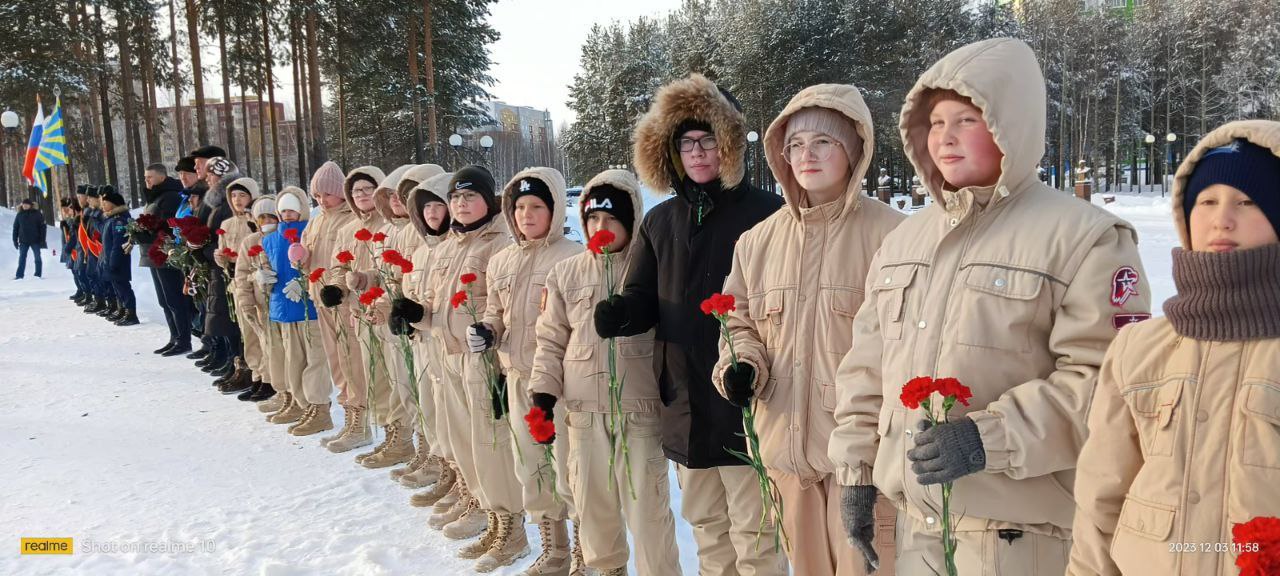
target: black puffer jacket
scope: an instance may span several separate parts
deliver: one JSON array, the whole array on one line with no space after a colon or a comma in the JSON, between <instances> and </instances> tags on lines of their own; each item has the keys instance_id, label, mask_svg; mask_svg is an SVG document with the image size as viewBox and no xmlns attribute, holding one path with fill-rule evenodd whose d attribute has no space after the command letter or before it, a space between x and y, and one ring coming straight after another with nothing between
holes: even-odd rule
<instances>
[{"instance_id":1,"label":"black puffer jacket","mask_svg":"<svg viewBox=\"0 0 1280 576\"><path fill-rule=\"evenodd\" d=\"M699 310L702 301L721 290L731 268L733 251L739 236L783 206L781 198L742 182L745 121L730 98L704 77L696 75L669 84L658 93L654 106L637 124L634 154L640 177L652 190L674 189L677 195L653 208L640 224L623 292L628 318L622 335L636 335L656 327L656 359L661 360L659 383L663 401L663 447L667 458L692 469L744 464L727 450L745 451L740 410L722 398L711 383L712 370L718 359L719 324ZM721 180L701 186L682 176L670 144L676 127L688 118L708 123L720 144Z\"/></svg>"},{"instance_id":2,"label":"black puffer jacket","mask_svg":"<svg viewBox=\"0 0 1280 576\"><path fill-rule=\"evenodd\" d=\"M182 200L181 193L183 189L180 181L168 176L162 183L145 191L146 203L142 213L153 215L164 221L175 217ZM148 252L149 245L140 245L139 262L140 267L151 268L156 267L149 257ZM154 237L142 239L149 243L154 241Z\"/></svg>"},{"instance_id":3,"label":"black puffer jacket","mask_svg":"<svg viewBox=\"0 0 1280 576\"><path fill-rule=\"evenodd\" d=\"M23 245L37 247L42 249L46 247L46 227L41 212L35 208L31 208L17 212L13 226L13 243L17 246Z\"/></svg>"},{"instance_id":4,"label":"black puffer jacket","mask_svg":"<svg viewBox=\"0 0 1280 576\"><path fill-rule=\"evenodd\" d=\"M231 337L239 330L229 310L227 299L227 279L221 267L213 264L217 243L216 232L225 220L234 216L227 197L226 188L230 183L239 178L241 174L237 171L222 177L218 184L204 195L205 206L209 209L206 223L211 232L210 239L202 249L203 256L209 267L206 299L205 334L216 337Z\"/></svg>"}]
</instances>

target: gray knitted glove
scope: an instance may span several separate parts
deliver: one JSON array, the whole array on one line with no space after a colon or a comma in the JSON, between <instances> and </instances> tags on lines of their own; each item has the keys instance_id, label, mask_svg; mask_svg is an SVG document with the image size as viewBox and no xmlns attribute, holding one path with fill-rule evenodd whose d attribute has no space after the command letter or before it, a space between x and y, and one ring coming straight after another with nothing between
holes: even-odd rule
<instances>
[{"instance_id":1,"label":"gray knitted glove","mask_svg":"<svg viewBox=\"0 0 1280 576\"><path fill-rule=\"evenodd\" d=\"M915 447L907 452L908 459L912 461L912 470L917 476L917 480L921 485L943 484L983 470L986 464L984 447L976 423L966 417L954 422L947 422L931 427L929 421L922 421L919 426L921 432L915 436Z\"/></svg>"},{"instance_id":2,"label":"gray knitted glove","mask_svg":"<svg viewBox=\"0 0 1280 576\"><path fill-rule=\"evenodd\" d=\"M865 563L866 573L872 573L879 568L879 558L873 546L875 532L874 507L878 492L874 486L866 486L843 486L841 494L841 517L846 534L851 544L862 553Z\"/></svg>"}]
</instances>

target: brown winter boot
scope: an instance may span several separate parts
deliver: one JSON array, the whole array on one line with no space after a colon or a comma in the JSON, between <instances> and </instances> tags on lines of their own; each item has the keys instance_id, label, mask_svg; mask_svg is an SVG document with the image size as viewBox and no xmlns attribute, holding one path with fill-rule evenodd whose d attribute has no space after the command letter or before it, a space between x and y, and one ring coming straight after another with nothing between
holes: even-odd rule
<instances>
[{"instance_id":1,"label":"brown winter boot","mask_svg":"<svg viewBox=\"0 0 1280 576\"><path fill-rule=\"evenodd\" d=\"M522 511L510 514L497 513L498 521L498 534L491 547L477 562L474 568L477 572L484 573L492 572L500 567L507 566L524 557L530 553L527 537L524 527L524 515Z\"/></svg>"},{"instance_id":2,"label":"brown winter boot","mask_svg":"<svg viewBox=\"0 0 1280 576\"><path fill-rule=\"evenodd\" d=\"M257 407L260 412L271 414L280 410L280 409L291 396L287 391L283 393L275 394L269 399L257 403Z\"/></svg>"},{"instance_id":3,"label":"brown winter boot","mask_svg":"<svg viewBox=\"0 0 1280 576\"><path fill-rule=\"evenodd\" d=\"M463 559L474 560L484 556L493 545L498 533L498 514L491 512L486 512L486 520L487 524L484 528L483 536L479 539L463 548L457 553L457 557Z\"/></svg>"},{"instance_id":4,"label":"brown winter boot","mask_svg":"<svg viewBox=\"0 0 1280 576\"><path fill-rule=\"evenodd\" d=\"M296 398L289 398L287 403L277 412L268 418L268 422L279 424L292 424L297 422L303 418L306 410Z\"/></svg>"},{"instance_id":5,"label":"brown winter boot","mask_svg":"<svg viewBox=\"0 0 1280 576\"><path fill-rule=\"evenodd\" d=\"M289 433L296 436L306 436L329 430L333 428L333 424L330 413L330 403L316 404L311 406L311 410L310 417L297 425L289 429Z\"/></svg>"},{"instance_id":6,"label":"brown winter boot","mask_svg":"<svg viewBox=\"0 0 1280 576\"><path fill-rule=\"evenodd\" d=\"M429 456L429 448L421 432L415 433L416 439L416 449L412 458L402 467L396 468L390 471L389 475L393 481L399 482L400 478L418 469L427 463L426 461Z\"/></svg>"},{"instance_id":7,"label":"brown winter boot","mask_svg":"<svg viewBox=\"0 0 1280 576\"><path fill-rule=\"evenodd\" d=\"M415 507L433 507L452 499L456 500L456 473L445 462L441 461L441 468L440 477L430 489L420 493L413 494L410 498L410 504ZM447 503L451 505L452 501Z\"/></svg>"},{"instance_id":8,"label":"brown winter boot","mask_svg":"<svg viewBox=\"0 0 1280 576\"><path fill-rule=\"evenodd\" d=\"M442 471L445 466L443 459L433 455L428 455L424 460L423 464L413 471L400 477L399 482L402 486L409 488L422 488L439 481L441 477Z\"/></svg>"},{"instance_id":9,"label":"brown winter boot","mask_svg":"<svg viewBox=\"0 0 1280 576\"><path fill-rule=\"evenodd\" d=\"M433 507L433 515L429 518L428 525L437 530L441 530L465 513L473 497L467 489L464 478L460 474L456 477L454 497L454 503L444 506L444 499Z\"/></svg>"},{"instance_id":10,"label":"brown winter boot","mask_svg":"<svg viewBox=\"0 0 1280 576\"><path fill-rule=\"evenodd\" d=\"M462 540L474 537L482 533L487 526L486 515L487 511L481 507L478 500L473 496L470 500L470 504L458 518L444 527L443 532L446 537L455 540Z\"/></svg>"},{"instance_id":11,"label":"brown winter boot","mask_svg":"<svg viewBox=\"0 0 1280 576\"><path fill-rule=\"evenodd\" d=\"M385 427L386 435L385 448L360 462L363 467L371 469L384 468L409 461L413 456L415 448L412 441L412 437L406 434L407 428L397 423L393 423Z\"/></svg>"},{"instance_id":12,"label":"brown winter boot","mask_svg":"<svg viewBox=\"0 0 1280 576\"><path fill-rule=\"evenodd\" d=\"M573 543L571 551L571 558L569 576L595 576L595 571L586 565L580 537L580 528L579 524L576 520L573 524Z\"/></svg>"},{"instance_id":13,"label":"brown winter boot","mask_svg":"<svg viewBox=\"0 0 1280 576\"><path fill-rule=\"evenodd\" d=\"M599 572L600 576L627 576L627 570L626 566L622 566L617 568L605 570L606 571Z\"/></svg>"},{"instance_id":14,"label":"brown winter boot","mask_svg":"<svg viewBox=\"0 0 1280 576\"><path fill-rule=\"evenodd\" d=\"M353 421L353 412L348 408L343 405L344 419L344 425L337 433L321 438L320 443L321 447L327 447L329 443L339 438L348 433Z\"/></svg>"},{"instance_id":15,"label":"brown winter boot","mask_svg":"<svg viewBox=\"0 0 1280 576\"><path fill-rule=\"evenodd\" d=\"M330 442L325 448L334 453L343 453L372 443L372 433L367 420L367 408L346 405L345 410L352 413L352 422L346 434Z\"/></svg>"},{"instance_id":16,"label":"brown winter boot","mask_svg":"<svg viewBox=\"0 0 1280 576\"><path fill-rule=\"evenodd\" d=\"M539 525L539 533L542 545L542 553L536 560L521 576L567 576L570 568L570 546L566 522L565 520L544 520Z\"/></svg>"}]
</instances>

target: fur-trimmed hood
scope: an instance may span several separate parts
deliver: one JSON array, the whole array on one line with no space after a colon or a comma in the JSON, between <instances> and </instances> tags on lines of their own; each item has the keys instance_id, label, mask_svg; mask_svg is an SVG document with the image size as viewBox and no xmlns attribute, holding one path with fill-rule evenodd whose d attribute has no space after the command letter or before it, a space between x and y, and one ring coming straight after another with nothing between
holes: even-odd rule
<instances>
[{"instance_id":1,"label":"fur-trimmed hood","mask_svg":"<svg viewBox=\"0 0 1280 576\"><path fill-rule=\"evenodd\" d=\"M1184 195L1191 176L1197 164L1209 150L1230 144L1237 139L1244 139L1258 146L1269 149L1275 156L1280 156L1280 122L1265 120L1242 120L1225 124L1209 132L1194 147L1177 169L1171 190L1171 202L1175 226L1183 249L1191 250L1189 227L1183 208Z\"/></svg>"},{"instance_id":2,"label":"fur-trimmed hood","mask_svg":"<svg viewBox=\"0 0 1280 576\"><path fill-rule=\"evenodd\" d=\"M251 197L250 208L251 209L253 202L260 197L260 189L258 184L254 179L247 177L241 177L227 185L228 192L233 187L242 187L249 192ZM237 210L234 204L230 204L233 214L239 216L247 213L248 211Z\"/></svg>"},{"instance_id":3,"label":"fur-trimmed hood","mask_svg":"<svg viewBox=\"0 0 1280 576\"><path fill-rule=\"evenodd\" d=\"M673 141L675 129L683 122L692 119L702 121L710 125L718 143L717 151L720 162L720 184L723 189L734 189L743 180L746 137L746 119L731 96L705 77L696 73L670 83L659 89L650 108L638 121L633 136L633 159L640 181L658 193L671 189L682 192L683 168L679 161L679 152Z\"/></svg>"},{"instance_id":4,"label":"fur-trimmed hood","mask_svg":"<svg viewBox=\"0 0 1280 576\"><path fill-rule=\"evenodd\" d=\"M375 188L381 185L386 177L382 170L374 166L363 166L350 170L344 180L343 187L344 195L348 204L356 215L363 221L367 220L373 215L377 214L376 205L374 210L367 211L361 211L354 202L352 194L352 186L356 176L362 174L371 177L375 183Z\"/></svg>"},{"instance_id":5,"label":"fur-trimmed hood","mask_svg":"<svg viewBox=\"0 0 1280 576\"><path fill-rule=\"evenodd\" d=\"M632 201L634 216L634 225L623 252L633 245L638 235L640 225L644 217L644 200L640 188L640 182L634 174L627 170L615 169L610 169L597 174L584 186L578 202L580 220L583 234L586 235L586 222L585 207L592 191L597 187L603 185L609 185L620 190L627 191Z\"/></svg>"},{"instance_id":6,"label":"fur-trimmed hood","mask_svg":"<svg viewBox=\"0 0 1280 576\"><path fill-rule=\"evenodd\" d=\"M448 206L447 193L454 174L448 171L428 178L413 188L409 193L408 200L406 205L410 215L410 220L418 232L430 243L438 243L450 227L450 219L446 218L440 235L432 235L428 229L423 216L423 209L428 202L438 201Z\"/></svg>"},{"instance_id":7,"label":"fur-trimmed hood","mask_svg":"<svg viewBox=\"0 0 1280 576\"><path fill-rule=\"evenodd\" d=\"M857 88L852 85L822 84L805 88L795 95L767 130L764 141L764 148L768 165L776 180L782 187L788 210L797 220L801 219L800 211L804 203L804 191L794 176L791 167L783 158L787 128L791 118L804 108L823 108L831 110L847 118L862 141L856 165L850 167L850 178L844 197L844 208L838 213L842 216L856 209L865 197L861 192L862 182L870 165L874 151L874 130L870 112Z\"/></svg>"},{"instance_id":8,"label":"fur-trimmed hood","mask_svg":"<svg viewBox=\"0 0 1280 576\"><path fill-rule=\"evenodd\" d=\"M388 222L395 221L403 222L404 218L395 216L390 205L390 195L394 193L407 210L409 206L408 199L409 193L422 182L445 171L437 164L422 164L420 165L407 165L406 169L391 183L392 175L388 177L378 189L375 194L375 204L377 209Z\"/></svg>"},{"instance_id":9,"label":"fur-trimmed hood","mask_svg":"<svg viewBox=\"0 0 1280 576\"><path fill-rule=\"evenodd\" d=\"M515 217L516 187L520 181L526 178L536 178L547 185L553 200L553 205L549 207L552 213L549 232L541 241L546 245L563 237L564 224L566 217L565 210L566 204L565 179L559 171L552 168L543 167L525 168L518 173L505 185L500 199L502 206L502 214L514 239L521 244L528 242L520 232Z\"/></svg>"}]
</instances>

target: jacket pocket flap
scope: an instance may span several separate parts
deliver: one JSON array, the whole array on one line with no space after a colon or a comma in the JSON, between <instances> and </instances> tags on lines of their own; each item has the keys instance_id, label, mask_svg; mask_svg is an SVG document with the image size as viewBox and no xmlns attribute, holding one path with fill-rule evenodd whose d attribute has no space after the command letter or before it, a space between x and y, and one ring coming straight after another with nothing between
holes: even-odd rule
<instances>
[{"instance_id":1,"label":"jacket pocket flap","mask_svg":"<svg viewBox=\"0 0 1280 576\"><path fill-rule=\"evenodd\" d=\"M753 320L763 320L772 315L777 315L783 311L785 299L785 292L779 289L775 289L766 293L748 297L748 317Z\"/></svg>"},{"instance_id":2,"label":"jacket pocket flap","mask_svg":"<svg viewBox=\"0 0 1280 576\"><path fill-rule=\"evenodd\" d=\"M1032 299L1039 295L1044 281L1044 277L1036 273L993 266L977 265L970 267L969 271L965 278L965 283L969 288L983 292L1012 299L1023 300Z\"/></svg>"},{"instance_id":3,"label":"jacket pocket flap","mask_svg":"<svg viewBox=\"0 0 1280 576\"><path fill-rule=\"evenodd\" d=\"M1173 410L1179 403L1183 388L1183 381L1179 378L1162 383L1139 385L1121 392L1127 398L1135 413L1150 418L1160 418L1162 426L1167 425L1171 419Z\"/></svg>"},{"instance_id":4,"label":"jacket pocket flap","mask_svg":"<svg viewBox=\"0 0 1280 576\"><path fill-rule=\"evenodd\" d=\"M654 349L654 341L651 338L642 340L618 340L618 356L629 358L639 358L652 356Z\"/></svg>"},{"instance_id":5,"label":"jacket pocket flap","mask_svg":"<svg viewBox=\"0 0 1280 576\"><path fill-rule=\"evenodd\" d=\"M879 271L879 275L873 286L873 291L890 290L904 288L910 284L919 266L915 264L900 264L891 266L882 266Z\"/></svg>"},{"instance_id":6,"label":"jacket pocket flap","mask_svg":"<svg viewBox=\"0 0 1280 576\"><path fill-rule=\"evenodd\" d=\"M565 354L565 360L586 360L592 358L595 347L594 345L587 344L585 345L571 345L566 347Z\"/></svg>"},{"instance_id":7,"label":"jacket pocket flap","mask_svg":"<svg viewBox=\"0 0 1280 576\"><path fill-rule=\"evenodd\" d=\"M1173 507L1151 503L1140 500L1132 496L1128 496L1123 505L1119 522L1122 526L1141 536L1157 541L1163 541L1167 539L1171 532L1176 510Z\"/></svg>"},{"instance_id":8,"label":"jacket pocket flap","mask_svg":"<svg viewBox=\"0 0 1280 576\"><path fill-rule=\"evenodd\" d=\"M1280 386L1268 383L1254 383L1249 386L1249 390L1244 409L1249 413L1274 425L1280 426Z\"/></svg>"},{"instance_id":9,"label":"jacket pocket flap","mask_svg":"<svg viewBox=\"0 0 1280 576\"><path fill-rule=\"evenodd\" d=\"M578 288L568 289L564 292L566 301L571 302L577 302L589 299L593 296L593 286L583 286Z\"/></svg>"},{"instance_id":10,"label":"jacket pocket flap","mask_svg":"<svg viewBox=\"0 0 1280 576\"><path fill-rule=\"evenodd\" d=\"M837 314L849 317L855 316L858 309L862 302L862 291L850 288L838 287L834 287L826 289L830 296L830 309Z\"/></svg>"}]
</instances>

